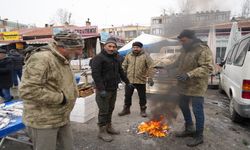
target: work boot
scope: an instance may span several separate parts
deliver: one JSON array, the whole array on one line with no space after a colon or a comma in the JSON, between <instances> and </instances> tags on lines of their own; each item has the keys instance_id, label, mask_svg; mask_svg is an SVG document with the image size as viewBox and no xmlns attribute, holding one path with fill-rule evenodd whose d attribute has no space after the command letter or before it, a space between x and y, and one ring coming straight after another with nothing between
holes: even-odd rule
<instances>
[{"instance_id":1,"label":"work boot","mask_svg":"<svg viewBox=\"0 0 250 150\"><path fill-rule=\"evenodd\" d=\"M123 110L119 113L117 114L120 116L122 116L130 114L130 106L124 105Z\"/></svg>"},{"instance_id":2,"label":"work boot","mask_svg":"<svg viewBox=\"0 0 250 150\"><path fill-rule=\"evenodd\" d=\"M195 134L195 129L193 125L193 124L189 125L185 125L185 130L177 133L176 134L175 136L178 137L193 137Z\"/></svg>"},{"instance_id":3,"label":"work boot","mask_svg":"<svg viewBox=\"0 0 250 150\"><path fill-rule=\"evenodd\" d=\"M143 117L147 117L146 110L147 107L145 106L141 106L141 110L140 115Z\"/></svg>"},{"instance_id":4,"label":"work boot","mask_svg":"<svg viewBox=\"0 0 250 150\"><path fill-rule=\"evenodd\" d=\"M121 133L117 130L116 130L113 128L111 123L108 123L107 126L107 132L110 134L112 134L117 135Z\"/></svg>"},{"instance_id":5,"label":"work boot","mask_svg":"<svg viewBox=\"0 0 250 150\"><path fill-rule=\"evenodd\" d=\"M187 146L192 147L194 147L198 145L203 143L203 131L197 131L195 134L194 138L187 144Z\"/></svg>"},{"instance_id":6,"label":"work boot","mask_svg":"<svg viewBox=\"0 0 250 150\"><path fill-rule=\"evenodd\" d=\"M104 141L107 142L111 142L113 139L111 135L107 133L107 126L100 126L99 128L99 132L98 137Z\"/></svg>"}]
</instances>

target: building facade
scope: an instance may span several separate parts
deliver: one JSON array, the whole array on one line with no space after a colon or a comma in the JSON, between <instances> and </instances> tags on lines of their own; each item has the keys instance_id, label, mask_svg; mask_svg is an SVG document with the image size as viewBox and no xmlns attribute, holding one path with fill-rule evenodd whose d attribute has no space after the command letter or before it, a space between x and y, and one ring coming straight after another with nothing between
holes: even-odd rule
<instances>
[{"instance_id":1,"label":"building facade","mask_svg":"<svg viewBox=\"0 0 250 150\"><path fill-rule=\"evenodd\" d=\"M0 20L0 32L5 32L19 29L28 28L28 25L16 22L10 21L9 21L6 19L2 20L1 18Z\"/></svg>"},{"instance_id":2,"label":"building facade","mask_svg":"<svg viewBox=\"0 0 250 150\"><path fill-rule=\"evenodd\" d=\"M164 14L160 16L151 18L151 28L150 33L154 35L164 36L168 37L176 35L182 31L184 29L194 27L199 27L211 25L221 23L229 22L230 20L230 11L217 11L219 10L215 11L198 12L194 14L181 14L183 13L168 15Z\"/></svg>"},{"instance_id":3,"label":"building facade","mask_svg":"<svg viewBox=\"0 0 250 150\"><path fill-rule=\"evenodd\" d=\"M217 60L217 58L224 58L226 51L227 46L233 22L228 22L226 23L216 24L214 25L216 38L216 42L215 59L215 63ZM209 33L211 26L203 26L205 27L193 28L191 29L195 30L197 37L201 39L202 41L207 42L208 40ZM250 34L250 20L246 19L242 20L237 20L238 28L238 29L241 33L242 37L243 36L247 34Z\"/></svg>"},{"instance_id":4,"label":"building facade","mask_svg":"<svg viewBox=\"0 0 250 150\"><path fill-rule=\"evenodd\" d=\"M129 25L127 26L115 27L113 27L113 26L109 28L104 28L100 31L103 32L105 32L110 34L110 36L116 36L120 37L125 40L126 43L130 42L132 40L143 33L145 33L149 34L150 32L150 27L148 26L131 25Z\"/></svg>"}]
</instances>

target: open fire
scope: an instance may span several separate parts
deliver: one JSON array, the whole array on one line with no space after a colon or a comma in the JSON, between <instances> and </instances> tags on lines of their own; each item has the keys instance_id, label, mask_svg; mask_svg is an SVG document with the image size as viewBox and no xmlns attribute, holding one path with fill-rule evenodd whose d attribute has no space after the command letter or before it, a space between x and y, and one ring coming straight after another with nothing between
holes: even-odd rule
<instances>
[{"instance_id":1,"label":"open fire","mask_svg":"<svg viewBox=\"0 0 250 150\"><path fill-rule=\"evenodd\" d=\"M170 128L165 122L164 116L160 116L160 119L154 119L147 122L143 122L139 125L138 126L138 134L145 133L146 133L150 136L155 137L164 137L168 135Z\"/></svg>"}]
</instances>

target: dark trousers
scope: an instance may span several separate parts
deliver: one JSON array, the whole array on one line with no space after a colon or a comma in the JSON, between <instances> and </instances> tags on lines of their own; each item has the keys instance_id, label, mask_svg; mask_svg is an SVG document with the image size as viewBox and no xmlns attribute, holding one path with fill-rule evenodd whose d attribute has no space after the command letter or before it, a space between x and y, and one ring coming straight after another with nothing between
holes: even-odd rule
<instances>
[{"instance_id":1,"label":"dark trousers","mask_svg":"<svg viewBox=\"0 0 250 150\"><path fill-rule=\"evenodd\" d=\"M13 82L14 86L18 86L18 77L21 82L22 73L22 69L15 69L13 72Z\"/></svg>"},{"instance_id":2,"label":"dark trousers","mask_svg":"<svg viewBox=\"0 0 250 150\"><path fill-rule=\"evenodd\" d=\"M137 90L140 102L139 100L140 107L141 106L146 106L147 101L146 100L146 84L133 84L134 86ZM126 84L125 89L125 98L124 102L126 106L131 106L132 104L132 97L134 90L134 88L128 87Z\"/></svg>"},{"instance_id":3,"label":"dark trousers","mask_svg":"<svg viewBox=\"0 0 250 150\"><path fill-rule=\"evenodd\" d=\"M100 95L99 91L96 91L96 101L99 109L98 118L98 125L100 126L104 126L108 124L109 123L111 123L112 119L112 114L115 107L116 98L117 94L117 90L113 90L115 91L107 91L107 97L104 98L100 96Z\"/></svg>"},{"instance_id":4,"label":"dark trousers","mask_svg":"<svg viewBox=\"0 0 250 150\"><path fill-rule=\"evenodd\" d=\"M10 88L4 88L0 89L0 96L4 98L5 101L9 101L13 99L13 96L11 95Z\"/></svg>"},{"instance_id":5,"label":"dark trousers","mask_svg":"<svg viewBox=\"0 0 250 150\"><path fill-rule=\"evenodd\" d=\"M189 105L190 101L192 102L192 106L194 115L196 120L196 131L203 131L204 127L204 110L203 106L204 102L204 97L200 97L192 96L181 95L179 103L179 106L181 110L185 120L185 124L188 125L189 125L193 124L190 110Z\"/></svg>"}]
</instances>

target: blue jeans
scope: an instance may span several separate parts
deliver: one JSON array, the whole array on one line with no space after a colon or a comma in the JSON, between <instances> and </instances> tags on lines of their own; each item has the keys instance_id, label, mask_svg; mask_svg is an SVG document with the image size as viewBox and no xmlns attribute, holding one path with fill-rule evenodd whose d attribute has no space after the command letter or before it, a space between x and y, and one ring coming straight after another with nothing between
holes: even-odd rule
<instances>
[{"instance_id":1,"label":"blue jeans","mask_svg":"<svg viewBox=\"0 0 250 150\"><path fill-rule=\"evenodd\" d=\"M204 97L191 96L181 95L179 103L179 106L182 112L183 116L185 120L185 124L188 125L194 124L193 123L189 106L190 101L192 101L192 105L193 111L196 121L196 131L203 131L204 127L204 122L205 118L204 115L204 110L203 106L204 102Z\"/></svg>"},{"instance_id":2,"label":"blue jeans","mask_svg":"<svg viewBox=\"0 0 250 150\"><path fill-rule=\"evenodd\" d=\"M18 86L18 77L21 82L22 73L22 69L15 69L13 72L13 82L14 86Z\"/></svg>"},{"instance_id":3,"label":"blue jeans","mask_svg":"<svg viewBox=\"0 0 250 150\"><path fill-rule=\"evenodd\" d=\"M13 99L12 95L11 97L10 89L8 88L3 88L1 89L0 90L0 96L4 98L5 101L9 101Z\"/></svg>"}]
</instances>

